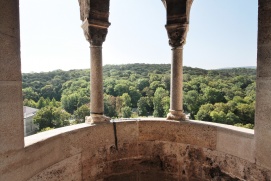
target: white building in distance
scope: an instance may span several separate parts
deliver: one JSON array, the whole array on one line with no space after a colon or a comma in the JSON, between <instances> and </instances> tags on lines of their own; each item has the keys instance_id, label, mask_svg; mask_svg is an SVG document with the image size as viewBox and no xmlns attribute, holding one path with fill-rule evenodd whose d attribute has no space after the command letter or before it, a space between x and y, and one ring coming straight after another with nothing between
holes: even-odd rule
<instances>
[{"instance_id":1,"label":"white building in distance","mask_svg":"<svg viewBox=\"0 0 271 181\"><path fill-rule=\"evenodd\" d=\"M36 133L38 129L38 125L34 124L33 119L34 116L38 110L39 109L31 108L33 107L23 106L24 118L24 136L28 136Z\"/></svg>"}]
</instances>

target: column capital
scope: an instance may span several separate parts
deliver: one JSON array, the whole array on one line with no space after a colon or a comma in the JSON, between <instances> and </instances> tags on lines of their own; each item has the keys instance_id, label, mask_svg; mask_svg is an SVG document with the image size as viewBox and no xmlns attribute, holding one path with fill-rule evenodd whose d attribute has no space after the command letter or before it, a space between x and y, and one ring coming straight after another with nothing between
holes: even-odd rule
<instances>
[{"instance_id":1,"label":"column capital","mask_svg":"<svg viewBox=\"0 0 271 181\"><path fill-rule=\"evenodd\" d=\"M110 23L109 22L105 22L97 20L86 18L83 22L81 27L82 27L86 39L91 45L92 46L102 46L103 42L105 41L108 30L108 28L110 25Z\"/></svg>"},{"instance_id":2,"label":"column capital","mask_svg":"<svg viewBox=\"0 0 271 181\"><path fill-rule=\"evenodd\" d=\"M188 25L187 23L183 24L179 24L179 23L177 24L170 24L165 26L166 28L169 40L169 45L173 48L183 47L186 41L186 38L188 29Z\"/></svg>"},{"instance_id":3,"label":"column capital","mask_svg":"<svg viewBox=\"0 0 271 181\"><path fill-rule=\"evenodd\" d=\"M183 47L186 41L186 38L188 29L190 13L191 8L193 0L162 0L167 12L167 19L166 28L169 40L169 45L174 49L179 47Z\"/></svg>"}]
</instances>

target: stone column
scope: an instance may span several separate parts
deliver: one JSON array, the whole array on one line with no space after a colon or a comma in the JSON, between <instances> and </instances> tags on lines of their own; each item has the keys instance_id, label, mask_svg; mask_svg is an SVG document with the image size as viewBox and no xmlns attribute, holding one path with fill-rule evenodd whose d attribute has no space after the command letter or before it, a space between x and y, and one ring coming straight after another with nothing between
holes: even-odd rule
<instances>
[{"instance_id":1,"label":"stone column","mask_svg":"<svg viewBox=\"0 0 271 181\"><path fill-rule=\"evenodd\" d=\"M170 104L170 109L168 114L167 117L168 120L178 120L183 121L187 118L186 117L183 110L183 65L182 67L183 61L183 47L185 43L185 40L187 32L187 24L175 24L171 25L166 25L166 27L168 34L169 39L169 43L172 48L172 56L171 71Z\"/></svg>"},{"instance_id":2,"label":"stone column","mask_svg":"<svg viewBox=\"0 0 271 181\"><path fill-rule=\"evenodd\" d=\"M193 0L162 0L167 12L167 21L166 28L169 40L169 44L172 48L172 53L171 76L171 82L170 109L166 119L171 120L176 120L185 121L186 117L183 110L183 68L182 63L183 65L183 47L185 43L188 29L189 21L190 10L192 5Z\"/></svg>"},{"instance_id":3,"label":"stone column","mask_svg":"<svg viewBox=\"0 0 271 181\"><path fill-rule=\"evenodd\" d=\"M171 81L170 100L170 112L167 116L167 119L180 120L185 120L185 115L183 112L183 68L182 64L183 60L183 49L182 47L172 48L172 54L171 73Z\"/></svg>"},{"instance_id":4,"label":"stone column","mask_svg":"<svg viewBox=\"0 0 271 181\"><path fill-rule=\"evenodd\" d=\"M102 52L102 45L105 40L105 39L107 32L107 28L108 28L110 24L109 23L105 23L99 22L95 24L93 23L88 19L86 19L83 23L82 28L83 28L86 39L88 40L90 44L91 60L91 70L90 68L91 76L91 80L90 78L91 84L90 88L91 94L91 106L90 111L91 113L89 117L86 117L86 123L93 123L93 124L110 121L109 117L104 116L103 90L103 85Z\"/></svg>"},{"instance_id":5,"label":"stone column","mask_svg":"<svg viewBox=\"0 0 271 181\"><path fill-rule=\"evenodd\" d=\"M271 154L271 91L271 20L271 5L270 0L259 0L258 13L258 41L257 64L257 76L256 99L255 134L256 164L257 164L266 168L271 169L270 152Z\"/></svg>"},{"instance_id":6,"label":"stone column","mask_svg":"<svg viewBox=\"0 0 271 181\"><path fill-rule=\"evenodd\" d=\"M20 53L20 35L19 12L19 0L6 1L2 0L0 2L0 155L6 152L10 152L24 148L24 130L23 109L22 86L21 68Z\"/></svg>"},{"instance_id":7,"label":"stone column","mask_svg":"<svg viewBox=\"0 0 271 181\"><path fill-rule=\"evenodd\" d=\"M91 80L91 114L103 115L104 110L103 97L103 83L102 76L103 78L102 61L102 47L100 46L90 46L91 54L91 70L90 74Z\"/></svg>"}]
</instances>

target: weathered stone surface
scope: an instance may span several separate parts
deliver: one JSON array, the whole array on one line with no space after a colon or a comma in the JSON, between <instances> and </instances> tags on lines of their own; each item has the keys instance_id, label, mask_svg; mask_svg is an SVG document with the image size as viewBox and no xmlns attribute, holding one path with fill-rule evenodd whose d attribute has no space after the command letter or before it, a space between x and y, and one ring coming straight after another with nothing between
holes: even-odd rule
<instances>
[{"instance_id":1,"label":"weathered stone surface","mask_svg":"<svg viewBox=\"0 0 271 181\"><path fill-rule=\"evenodd\" d=\"M150 169L150 165L149 164L145 164L146 160L145 158L130 158L128 159L124 159L113 161L108 163L108 170L110 174L115 173L113 174L119 173L135 171L148 170Z\"/></svg>"},{"instance_id":2,"label":"weathered stone surface","mask_svg":"<svg viewBox=\"0 0 271 181\"><path fill-rule=\"evenodd\" d=\"M217 151L212 151L207 149L203 149L204 153L205 154L207 159L205 164L208 165L213 166L211 167L216 169L214 170L216 174L211 174L210 177L219 175L217 176L223 175L220 177L224 177L226 178L231 177L236 180L266 180L270 180L271 178L271 172L253 163L225 153Z\"/></svg>"},{"instance_id":3,"label":"weathered stone surface","mask_svg":"<svg viewBox=\"0 0 271 181\"><path fill-rule=\"evenodd\" d=\"M210 131L204 132L207 130L218 129L210 125L204 125L191 122L179 123L180 122L157 121L134 121L126 122L116 123L119 138L118 151L116 148L112 123L102 124L91 126L87 124L77 125L66 128L59 129L60 136L56 134L58 129L41 134L40 139L47 138L42 141L35 140L37 143L32 142L30 145L18 152L9 153L0 155L0 159L5 161L0 163L0 180L26 180L32 177L36 178L41 175L45 178L52 178L51 170L55 170L56 176L51 179L65 178L67 173L73 172L80 162L80 172L82 176L82 180L117 180L122 178L143 180L160 178L163 180L251 180L270 180L270 176L271 172L249 161L215 149L217 147L211 148L204 147L209 144L199 142L195 139L180 139L172 134L168 136L170 132L184 131L181 127L185 125L185 129L189 130L193 133L197 132L201 132L201 137L208 137ZM144 133L144 137L139 136L144 129L139 126L143 126L149 131ZM68 170L63 167L67 161L72 168ZM132 138L125 138L129 131ZM229 136L233 132L224 132ZM53 137L46 137L52 132ZM76 161L72 161L74 157L79 159ZM149 126L153 127L151 133ZM169 132L164 133L168 128ZM241 144L240 147L246 146ZM138 147L138 151L134 150ZM77 156L80 155L80 160Z\"/></svg>"},{"instance_id":4,"label":"weathered stone surface","mask_svg":"<svg viewBox=\"0 0 271 181\"><path fill-rule=\"evenodd\" d=\"M136 157L138 154L138 147L137 143L120 143L118 144L118 148L117 150L116 145L112 145L108 148L107 153L107 160L110 161L121 159L129 158L132 157Z\"/></svg>"},{"instance_id":5,"label":"weathered stone surface","mask_svg":"<svg viewBox=\"0 0 271 181\"><path fill-rule=\"evenodd\" d=\"M4 154L0 157L2 161L0 167L0 181L2 176L4 180L26 180L45 169L58 162L66 158L66 155L62 153L61 143L61 139L51 139L46 141L42 144L37 143L37 144L31 146L13 153L8 153Z\"/></svg>"},{"instance_id":6,"label":"weathered stone surface","mask_svg":"<svg viewBox=\"0 0 271 181\"><path fill-rule=\"evenodd\" d=\"M145 142L139 142L138 146L139 152L139 156L146 157L156 157L158 155L162 155L163 151L163 149L164 143L162 142L156 142L149 141Z\"/></svg>"},{"instance_id":7,"label":"weathered stone surface","mask_svg":"<svg viewBox=\"0 0 271 181\"><path fill-rule=\"evenodd\" d=\"M10 1L5 1L1 0L0 3L0 43L0 81L21 81L21 72L20 51L20 42L19 19L19 2L18 0Z\"/></svg>"},{"instance_id":8,"label":"weathered stone surface","mask_svg":"<svg viewBox=\"0 0 271 181\"><path fill-rule=\"evenodd\" d=\"M139 176L139 180L142 181L155 181L159 180L168 181L178 181L179 179L178 180L178 175L174 175L165 173L157 172L149 171L151 172L145 171L146 172L142 171L144 172L140 172Z\"/></svg>"},{"instance_id":9,"label":"weathered stone surface","mask_svg":"<svg viewBox=\"0 0 271 181\"><path fill-rule=\"evenodd\" d=\"M180 143L161 142L153 141L142 145L140 149L144 150L144 147L149 150L153 149L153 152L148 153L144 153L146 157L142 157L142 162L137 162L139 159L132 160L133 167L130 167L131 163L127 163L127 160L117 161L114 162L114 172L121 172L122 169L129 171L132 169L137 170L138 166L136 164L145 165L145 173L154 173L150 175L159 175L159 177L153 177L152 179L156 178L161 178L165 179L169 176L173 176L173 181L178 175L180 180L258 180L254 178L260 178L260 180L270 180L270 171L263 169L248 161L221 152ZM124 162L127 167L121 166ZM140 176L139 180L144 179Z\"/></svg>"},{"instance_id":10,"label":"weathered stone surface","mask_svg":"<svg viewBox=\"0 0 271 181\"><path fill-rule=\"evenodd\" d=\"M186 41L186 38L188 29L188 25L187 24L181 25L183 24L176 24L178 25L172 24L174 25L166 25L166 28L169 40L169 45L174 48L181 47L183 47Z\"/></svg>"},{"instance_id":11,"label":"weathered stone surface","mask_svg":"<svg viewBox=\"0 0 271 181\"><path fill-rule=\"evenodd\" d=\"M171 85L170 92L170 109L168 114L167 117L168 120L174 120L185 121L186 117L183 110L183 66L182 68L183 62L183 49L179 47L180 48L173 48L172 50L172 54L171 73L171 82L170 87Z\"/></svg>"},{"instance_id":12,"label":"weathered stone surface","mask_svg":"<svg viewBox=\"0 0 271 181\"><path fill-rule=\"evenodd\" d=\"M192 0L173 1L169 0L162 0L166 8L167 16L167 21L166 28L169 40L169 44L172 48L172 53L171 74L170 97L170 109L166 119L171 120L177 120L182 121L186 120L186 116L183 112L183 88L182 90L183 82L183 74L182 70L183 58L183 47L185 43L188 29L190 9L192 4Z\"/></svg>"},{"instance_id":13,"label":"weathered stone surface","mask_svg":"<svg viewBox=\"0 0 271 181\"><path fill-rule=\"evenodd\" d=\"M75 155L60 162L55 164L44 170L40 173L28 180L31 181L49 181L47 180L54 181L64 180L69 181L67 180L73 181L78 180L82 180L81 175L82 177L81 170L82 172L81 165L81 155L79 154L80 155Z\"/></svg>"},{"instance_id":14,"label":"weathered stone surface","mask_svg":"<svg viewBox=\"0 0 271 181\"><path fill-rule=\"evenodd\" d=\"M13 38L3 35L0 32L0 43L1 41L0 48L0 81L14 81L18 80L21 81L21 73L20 54L20 48L19 50L20 45L17 39ZM14 47L14 44L18 43L18 47ZM6 39L10 39L9 41Z\"/></svg>"},{"instance_id":15,"label":"weathered stone surface","mask_svg":"<svg viewBox=\"0 0 271 181\"><path fill-rule=\"evenodd\" d=\"M271 77L269 78L258 78L256 100L257 98L256 105L256 112L255 135L255 139L256 147L255 145L256 153L256 158L257 164L264 166L269 169L271 169L270 153L271 147L271 139L270 141L271 134L270 129L271 131L271 124L270 120L271 114L271 107L270 103L271 99Z\"/></svg>"},{"instance_id":16,"label":"weathered stone surface","mask_svg":"<svg viewBox=\"0 0 271 181\"><path fill-rule=\"evenodd\" d=\"M88 131L86 135L82 135L78 141L83 141L82 157L83 173L83 179L91 178L96 172L98 173L103 170L100 169L105 166L110 153L110 148L114 147L115 143L113 128L113 124L111 123L106 123L104 124L100 124L90 127L94 129L93 130L92 132ZM93 171L92 168L94 165L95 169ZM87 140L86 141L85 136L87 136ZM76 144L76 142L73 143Z\"/></svg>"},{"instance_id":17,"label":"weathered stone surface","mask_svg":"<svg viewBox=\"0 0 271 181\"><path fill-rule=\"evenodd\" d=\"M271 62L271 20L271 6L269 0L259 0L258 13L258 41L257 64L257 76L256 99L255 124L255 137L256 163L262 166L271 170L270 152L271 150L271 140L269 139L271 135L270 128L271 130L271 123L270 119L271 113L271 108L270 104L271 98Z\"/></svg>"},{"instance_id":18,"label":"weathered stone surface","mask_svg":"<svg viewBox=\"0 0 271 181\"><path fill-rule=\"evenodd\" d=\"M200 124L195 124L187 122L178 122L170 121L172 122L163 121L165 122L147 121L140 121L139 124L139 140L142 141L151 141L155 140L164 141L168 141L180 143L194 144L202 147L211 148L215 149L216 145L216 129L217 128L206 125Z\"/></svg>"},{"instance_id":19,"label":"weathered stone surface","mask_svg":"<svg viewBox=\"0 0 271 181\"><path fill-rule=\"evenodd\" d=\"M103 93L102 66L102 47L92 47L90 48L91 52L91 90L90 90L92 94L91 95L91 109L90 107L91 114L94 114L103 115L104 109L103 97ZM95 124L95 122L100 122L97 120L98 121L93 120Z\"/></svg>"},{"instance_id":20,"label":"weathered stone surface","mask_svg":"<svg viewBox=\"0 0 271 181\"><path fill-rule=\"evenodd\" d=\"M127 173L115 175L110 176L102 180L107 181L138 181L139 177L138 179L138 173L136 172L130 172L132 173Z\"/></svg>"},{"instance_id":21,"label":"weathered stone surface","mask_svg":"<svg viewBox=\"0 0 271 181\"><path fill-rule=\"evenodd\" d=\"M91 70L90 77L91 75L90 87L91 95L90 116L86 118L85 122L87 123L96 124L105 123L110 121L110 118L104 115L104 111L103 92L103 76L102 69L103 71L102 64L102 44L105 38L101 35L96 33L92 34L93 32L88 31L90 27L87 25L89 27L83 27L86 36L91 45L90 47L91 53ZM106 31L107 33L107 28Z\"/></svg>"},{"instance_id":22,"label":"weathered stone surface","mask_svg":"<svg viewBox=\"0 0 271 181\"><path fill-rule=\"evenodd\" d=\"M0 154L10 151L18 150L22 149L24 145L23 141L24 137L23 113L22 94L21 92L22 88L21 82L17 81L0 81L0 141Z\"/></svg>"},{"instance_id":23,"label":"weathered stone surface","mask_svg":"<svg viewBox=\"0 0 271 181\"><path fill-rule=\"evenodd\" d=\"M116 127L118 142L121 143L130 143L137 142L138 140L138 126L139 122L137 121L126 121L122 120L124 121L117 121L116 123Z\"/></svg>"},{"instance_id":24,"label":"weathered stone surface","mask_svg":"<svg viewBox=\"0 0 271 181\"><path fill-rule=\"evenodd\" d=\"M258 60L260 60L260 62L258 62L257 74L260 79L261 77L270 78L271 76L270 70L271 64L271 53L270 46L266 46L258 47ZM265 41L268 41L268 39L265 39Z\"/></svg>"},{"instance_id":25,"label":"weathered stone surface","mask_svg":"<svg viewBox=\"0 0 271 181\"><path fill-rule=\"evenodd\" d=\"M254 136L253 134L245 133L240 132L228 129L219 128L217 132L217 143L216 150L219 151L227 153L238 157L249 161L253 163L255 162L255 145Z\"/></svg>"},{"instance_id":26,"label":"weathered stone surface","mask_svg":"<svg viewBox=\"0 0 271 181\"><path fill-rule=\"evenodd\" d=\"M82 26L86 38L92 46L102 46L102 44L105 40L107 33L107 28L111 25L108 21L109 15L109 0L79 0L81 19L83 22Z\"/></svg>"},{"instance_id":27,"label":"weathered stone surface","mask_svg":"<svg viewBox=\"0 0 271 181\"><path fill-rule=\"evenodd\" d=\"M166 8L167 14L167 23L166 27L168 35L169 40L169 44L172 48L183 47L185 43L188 29L190 12L191 6L193 1L191 0L174 1L168 0L163 0Z\"/></svg>"},{"instance_id":28,"label":"weathered stone surface","mask_svg":"<svg viewBox=\"0 0 271 181\"><path fill-rule=\"evenodd\" d=\"M108 32L107 28L109 27L110 23L108 22L98 22L94 21L94 22L89 19L87 19L83 22L82 26L86 40L93 46L102 46L102 45L106 38L106 36Z\"/></svg>"},{"instance_id":29,"label":"weathered stone surface","mask_svg":"<svg viewBox=\"0 0 271 181\"><path fill-rule=\"evenodd\" d=\"M19 0L9 1L5 1L1 0L0 3L0 155L6 152L10 152L17 151L23 148L24 143L23 142L24 135L23 118L22 92L20 54L20 45L19 22Z\"/></svg>"},{"instance_id":30,"label":"weathered stone surface","mask_svg":"<svg viewBox=\"0 0 271 181\"><path fill-rule=\"evenodd\" d=\"M94 19L102 21L108 21L109 15L109 0L77 0L79 1L80 11L80 16L82 21L83 21L87 18Z\"/></svg>"},{"instance_id":31,"label":"weathered stone surface","mask_svg":"<svg viewBox=\"0 0 271 181\"><path fill-rule=\"evenodd\" d=\"M90 85L91 91L91 115L86 118L86 123L90 123L92 124L108 122L110 121L110 118L103 115L104 111L103 94L103 85L102 62L102 45L105 40L108 30L107 30L110 25L108 20L109 16L109 0L79 0L81 19L83 21L82 28L84 32L85 37L90 44L91 54L91 87Z\"/></svg>"}]
</instances>

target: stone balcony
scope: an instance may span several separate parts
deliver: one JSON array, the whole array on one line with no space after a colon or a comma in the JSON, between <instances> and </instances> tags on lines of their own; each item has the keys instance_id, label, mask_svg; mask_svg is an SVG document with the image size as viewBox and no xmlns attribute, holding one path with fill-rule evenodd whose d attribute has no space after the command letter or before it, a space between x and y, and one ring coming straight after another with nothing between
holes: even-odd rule
<instances>
[{"instance_id":1,"label":"stone balcony","mask_svg":"<svg viewBox=\"0 0 271 181\"><path fill-rule=\"evenodd\" d=\"M226 181L230 180L267 181L271 180L271 162L270 158L271 148L271 52L271 9L270 0L258 0L258 9L257 76L255 123L255 131L225 125L196 121L170 121L163 119L150 119L122 120L111 123L103 116L102 89L102 49L101 45L105 38L109 24L107 20L109 15L109 0L100 1L96 0L80 0L84 32L91 45L91 63L93 68L92 85L98 90L92 90L91 117L100 119L91 119L90 124L86 123L57 129L24 138L21 67L20 54L20 44L19 1L12 1L0 0L0 161L0 181L51 180L126 180L156 180L189 180L193 181L216 180ZM167 30L172 50L172 78L173 82L171 90L171 111L168 118L174 120L183 118L182 109L182 50L188 28L189 13L192 0L163 0L167 11ZM103 2L103 7L95 4ZM95 8L91 10L85 4ZM97 13L96 8L104 14ZM178 9L182 3L186 5ZM104 120L106 123L97 123Z\"/></svg>"},{"instance_id":2,"label":"stone balcony","mask_svg":"<svg viewBox=\"0 0 271 181\"><path fill-rule=\"evenodd\" d=\"M270 180L271 176L270 171L257 165L257 161L255 157L254 131L248 129L214 123L198 121L190 121L180 122L154 118L152 119L122 120L96 125L84 124L86 123L61 128L26 137L25 140L25 147L20 150L6 153L0 156L1 161L0 170L1 180L70 180L169 180Z\"/></svg>"}]
</instances>

